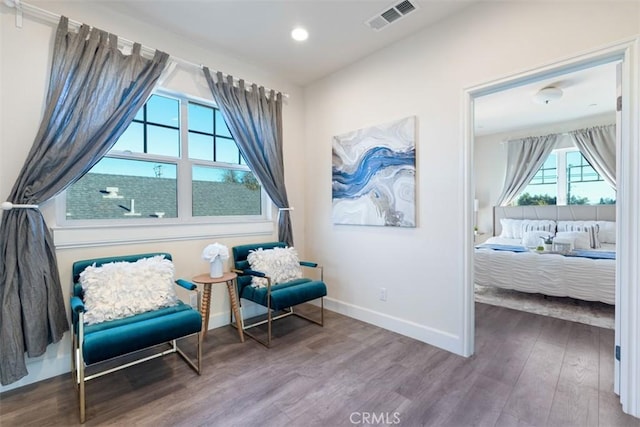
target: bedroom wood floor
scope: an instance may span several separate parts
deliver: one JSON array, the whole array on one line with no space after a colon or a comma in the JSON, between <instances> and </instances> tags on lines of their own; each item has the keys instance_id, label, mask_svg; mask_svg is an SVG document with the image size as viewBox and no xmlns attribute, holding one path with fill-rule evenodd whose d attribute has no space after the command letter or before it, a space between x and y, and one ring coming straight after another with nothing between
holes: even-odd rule
<instances>
[{"instance_id":1,"label":"bedroom wood floor","mask_svg":"<svg viewBox=\"0 0 640 427\"><path fill-rule=\"evenodd\" d=\"M617 397L613 392L613 331L489 305L477 304L476 356L466 359L399 335L328 311L325 326L321 328L296 318L289 318L277 324L276 333L281 336L270 351L251 340L241 344L234 329L227 327L209 331L204 344L203 374L200 378L175 355L155 360L91 381L87 385L87 426L108 425L147 426L350 426L362 421L362 413L388 414L387 422L394 423L393 413L397 411L401 426L466 426L471 425L494 426L640 426L640 421L622 413ZM79 424L75 391L69 375L64 375L0 395L0 426L62 426Z\"/></svg>"}]
</instances>

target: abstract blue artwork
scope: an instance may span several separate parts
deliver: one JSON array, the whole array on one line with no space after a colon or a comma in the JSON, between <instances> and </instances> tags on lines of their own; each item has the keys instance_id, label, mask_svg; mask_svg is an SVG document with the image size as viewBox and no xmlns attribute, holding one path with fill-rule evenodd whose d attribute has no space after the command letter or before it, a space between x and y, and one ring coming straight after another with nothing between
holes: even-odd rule
<instances>
[{"instance_id":1,"label":"abstract blue artwork","mask_svg":"<svg viewBox=\"0 0 640 427\"><path fill-rule=\"evenodd\" d=\"M415 227L415 174L416 170L415 143L415 117L411 116L394 122L358 130L332 137L332 215L334 224L373 225L380 226Z\"/></svg>"}]
</instances>

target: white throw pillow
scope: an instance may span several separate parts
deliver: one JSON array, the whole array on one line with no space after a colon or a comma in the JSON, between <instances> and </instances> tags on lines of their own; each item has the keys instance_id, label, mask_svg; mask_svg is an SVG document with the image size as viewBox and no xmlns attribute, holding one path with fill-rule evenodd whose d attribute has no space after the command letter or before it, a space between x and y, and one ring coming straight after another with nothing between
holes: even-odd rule
<instances>
[{"instance_id":1,"label":"white throw pillow","mask_svg":"<svg viewBox=\"0 0 640 427\"><path fill-rule=\"evenodd\" d=\"M599 225L592 221L563 221L558 223L558 231L567 232L576 231L589 233L589 247L594 249L602 247L601 246L598 236L599 232Z\"/></svg>"},{"instance_id":2,"label":"white throw pillow","mask_svg":"<svg viewBox=\"0 0 640 427\"><path fill-rule=\"evenodd\" d=\"M520 232L523 236L525 232L532 231L543 231L547 232L551 234L555 234L556 228L556 222L552 220L523 220L521 226L521 230Z\"/></svg>"},{"instance_id":3,"label":"white throw pillow","mask_svg":"<svg viewBox=\"0 0 640 427\"><path fill-rule=\"evenodd\" d=\"M598 238L600 243L615 244L616 242L616 221L597 221L598 229Z\"/></svg>"},{"instance_id":4,"label":"white throw pillow","mask_svg":"<svg viewBox=\"0 0 640 427\"><path fill-rule=\"evenodd\" d=\"M286 282L303 277L297 252L294 247L282 248L276 247L276 248L265 250L261 248L255 251L251 251L247 257L249 263L252 270L259 271L270 277L272 281L272 285ZM266 287L268 281L264 278L252 277L252 286L257 287Z\"/></svg>"},{"instance_id":5,"label":"white throw pillow","mask_svg":"<svg viewBox=\"0 0 640 427\"><path fill-rule=\"evenodd\" d=\"M508 238L522 238L521 229L523 220L504 218L500 219L502 231L499 237Z\"/></svg>"},{"instance_id":6,"label":"white throw pillow","mask_svg":"<svg viewBox=\"0 0 640 427\"><path fill-rule=\"evenodd\" d=\"M116 262L104 264L100 267L92 266L87 267L80 275L80 280L84 293L84 302L86 311L84 317L86 324L93 324L123 318L164 307L176 305L178 301L173 282L174 274L174 267L172 262L160 255L153 257L140 259L135 262Z\"/></svg>"},{"instance_id":7,"label":"white throw pillow","mask_svg":"<svg viewBox=\"0 0 640 427\"><path fill-rule=\"evenodd\" d=\"M542 239L553 235L553 234L547 231L541 231L536 230L530 231L523 232L522 245L529 248L534 248L543 244Z\"/></svg>"},{"instance_id":8,"label":"white throw pillow","mask_svg":"<svg viewBox=\"0 0 640 427\"><path fill-rule=\"evenodd\" d=\"M564 231L556 233L556 239L560 239L559 242L573 242L573 247L576 249L590 249L590 237L588 232L584 231Z\"/></svg>"}]
</instances>

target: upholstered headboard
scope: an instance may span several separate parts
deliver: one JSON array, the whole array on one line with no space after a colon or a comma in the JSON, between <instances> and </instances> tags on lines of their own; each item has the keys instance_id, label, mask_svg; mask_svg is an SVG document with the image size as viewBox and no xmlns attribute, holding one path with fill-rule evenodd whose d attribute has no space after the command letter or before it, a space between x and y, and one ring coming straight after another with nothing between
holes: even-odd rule
<instances>
[{"instance_id":1,"label":"upholstered headboard","mask_svg":"<svg viewBox=\"0 0 640 427\"><path fill-rule=\"evenodd\" d=\"M499 207L494 207L493 224L493 235L497 236L501 234L501 228L500 219L504 218L521 219L546 219L558 221L585 221L589 220L602 221L616 221L616 216L615 205L577 205L563 206L541 205L535 205L531 206Z\"/></svg>"}]
</instances>

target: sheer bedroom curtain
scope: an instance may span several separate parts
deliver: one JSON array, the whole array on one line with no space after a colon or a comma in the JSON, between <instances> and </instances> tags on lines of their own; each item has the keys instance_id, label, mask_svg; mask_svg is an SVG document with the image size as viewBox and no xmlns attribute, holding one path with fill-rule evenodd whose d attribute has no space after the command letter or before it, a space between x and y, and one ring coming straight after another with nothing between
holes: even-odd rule
<instances>
[{"instance_id":1,"label":"sheer bedroom curtain","mask_svg":"<svg viewBox=\"0 0 640 427\"><path fill-rule=\"evenodd\" d=\"M595 170L602 176L605 181L615 189L616 187L616 129L615 125L607 125L577 130L570 132L575 144L586 159Z\"/></svg>"},{"instance_id":2,"label":"sheer bedroom curtain","mask_svg":"<svg viewBox=\"0 0 640 427\"><path fill-rule=\"evenodd\" d=\"M40 204L54 197L89 171L115 143L150 95L168 60L168 54L156 51L153 59L145 59L140 54L141 46L135 43L131 55L125 55L117 49L117 36L82 25L76 33L68 31L68 18L61 17L55 36L52 65L44 115L35 140L9 197L12 204ZM14 382L28 374L24 358L40 356L44 353L48 344L59 341L68 329L68 324L52 237L39 209L15 209L4 212L0 226L0 361L0 382L4 385Z\"/></svg>"},{"instance_id":3,"label":"sheer bedroom curtain","mask_svg":"<svg viewBox=\"0 0 640 427\"><path fill-rule=\"evenodd\" d=\"M204 67L203 71L215 101L221 112L240 150L250 169L256 176L275 205L279 208L278 239L293 247L293 238L287 193L284 178L282 124L282 94L272 91L266 96L264 87L251 86L251 90L245 89L245 82L240 79L238 87L234 86L232 76L228 75L225 80L221 72L216 72L216 82L212 77L208 68Z\"/></svg>"},{"instance_id":4,"label":"sheer bedroom curtain","mask_svg":"<svg viewBox=\"0 0 640 427\"><path fill-rule=\"evenodd\" d=\"M503 189L496 202L496 206L506 206L525 188L542 165L556 145L558 140L558 135L553 134L539 137L530 137L508 141L507 154L507 167Z\"/></svg>"}]
</instances>

